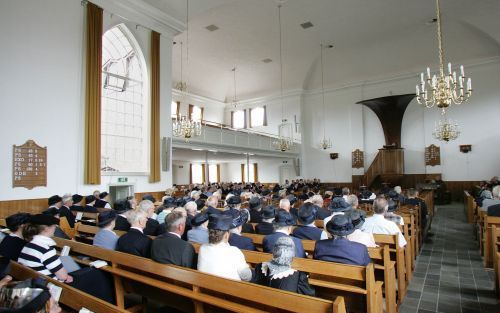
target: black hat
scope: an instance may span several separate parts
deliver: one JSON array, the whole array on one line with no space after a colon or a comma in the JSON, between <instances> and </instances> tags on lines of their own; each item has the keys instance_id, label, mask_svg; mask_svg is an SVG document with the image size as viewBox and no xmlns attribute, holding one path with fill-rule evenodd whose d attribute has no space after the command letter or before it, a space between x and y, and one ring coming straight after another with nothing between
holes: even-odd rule
<instances>
[{"instance_id":1,"label":"black hat","mask_svg":"<svg viewBox=\"0 0 500 313\"><path fill-rule=\"evenodd\" d=\"M208 196L207 195L202 193L199 197L199 199L203 199L201 200L205 199L208 199Z\"/></svg>"},{"instance_id":2,"label":"black hat","mask_svg":"<svg viewBox=\"0 0 500 313\"><path fill-rule=\"evenodd\" d=\"M360 210L353 209L345 213L346 214L350 217L351 221L356 229L359 229L364 224L365 220L366 213L365 212Z\"/></svg>"},{"instance_id":3,"label":"black hat","mask_svg":"<svg viewBox=\"0 0 500 313\"><path fill-rule=\"evenodd\" d=\"M316 218L317 208L318 207L311 203L304 203L306 204L302 205L298 211L298 221L303 225L308 225L314 222L315 218Z\"/></svg>"},{"instance_id":4,"label":"black hat","mask_svg":"<svg viewBox=\"0 0 500 313\"><path fill-rule=\"evenodd\" d=\"M89 195L85 197L85 200L86 204L89 204L95 201L96 199L93 195Z\"/></svg>"},{"instance_id":5,"label":"black hat","mask_svg":"<svg viewBox=\"0 0 500 313\"><path fill-rule=\"evenodd\" d=\"M347 203L343 197L335 197L330 203L328 208L330 211L337 212L343 212L347 211L351 209L351 206Z\"/></svg>"},{"instance_id":6,"label":"black hat","mask_svg":"<svg viewBox=\"0 0 500 313\"><path fill-rule=\"evenodd\" d=\"M21 225L28 223L30 220L31 214L27 213L16 213L6 218L6 222L8 229L12 231L13 232L17 231Z\"/></svg>"},{"instance_id":7,"label":"black hat","mask_svg":"<svg viewBox=\"0 0 500 313\"><path fill-rule=\"evenodd\" d=\"M297 201L297 197L293 195L288 195L288 197L287 197L289 201L291 206L293 206Z\"/></svg>"},{"instance_id":8,"label":"black hat","mask_svg":"<svg viewBox=\"0 0 500 313\"><path fill-rule=\"evenodd\" d=\"M262 204L260 198L254 196L249 199L249 207L250 209L259 210L262 206Z\"/></svg>"},{"instance_id":9,"label":"black hat","mask_svg":"<svg viewBox=\"0 0 500 313\"><path fill-rule=\"evenodd\" d=\"M100 199L96 200L96 201L94 205L95 208L105 208L105 207L107 203L107 202Z\"/></svg>"},{"instance_id":10,"label":"black hat","mask_svg":"<svg viewBox=\"0 0 500 313\"><path fill-rule=\"evenodd\" d=\"M354 232L355 229L350 217L344 214L337 214L339 215L334 215L332 219L328 222L326 226L326 230L332 235L339 236L346 236Z\"/></svg>"},{"instance_id":11,"label":"black hat","mask_svg":"<svg viewBox=\"0 0 500 313\"><path fill-rule=\"evenodd\" d=\"M241 203L241 198L242 197L238 196L235 195L231 197L227 200L226 201L228 205L236 205Z\"/></svg>"},{"instance_id":12,"label":"black hat","mask_svg":"<svg viewBox=\"0 0 500 313\"><path fill-rule=\"evenodd\" d=\"M199 213L194 216L191 220L191 225L194 226L199 226L206 222L209 218L209 214L208 214L205 212L201 213Z\"/></svg>"},{"instance_id":13,"label":"black hat","mask_svg":"<svg viewBox=\"0 0 500 313\"><path fill-rule=\"evenodd\" d=\"M59 214L59 210L58 209L54 207L51 207L41 213L44 214L54 216Z\"/></svg>"},{"instance_id":14,"label":"black hat","mask_svg":"<svg viewBox=\"0 0 500 313\"><path fill-rule=\"evenodd\" d=\"M116 219L117 215L116 211L112 210L107 210L109 211L105 211L99 214L97 220L97 226L102 228L106 226Z\"/></svg>"},{"instance_id":15,"label":"black hat","mask_svg":"<svg viewBox=\"0 0 500 313\"><path fill-rule=\"evenodd\" d=\"M394 200L397 200L399 197L398 193L395 190L391 189L387 194L388 197Z\"/></svg>"},{"instance_id":16,"label":"black hat","mask_svg":"<svg viewBox=\"0 0 500 313\"><path fill-rule=\"evenodd\" d=\"M156 200L152 195L148 194L147 194L143 196L142 200L149 200L154 203L156 202Z\"/></svg>"},{"instance_id":17,"label":"black hat","mask_svg":"<svg viewBox=\"0 0 500 313\"><path fill-rule=\"evenodd\" d=\"M78 194L74 194L72 197L73 202L75 203L79 203L83 200L83 196L82 196Z\"/></svg>"},{"instance_id":18,"label":"black hat","mask_svg":"<svg viewBox=\"0 0 500 313\"><path fill-rule=\"evenodd\" d=\"M99 194L99 198L102 199L109 195L109 193L104 191L105 192L103 192Z\"/></svg>"},{"instance_id":19,"label":"black hat","mask_svg":"<svg viewBox=\"0 0 500 313\"><path fill-rule=\"evenodd\" d=\"M231 215L227 214L210 214L209 217L208 229L215 230L228 231L231 229L231 225L233 220Z\"/></svg>"},{"instance_id":20,"label":"black hat","mask_svg":"<svg viewBox=\"0 0 500 313\"><path fill-rule=\"evenodd\" d=\"M176 204L177 207L184 207L187 202L187 200L183 198L178 198L180 199L177 199L175 204Z\"/></svg>"},{"instance_id":21,"label":"black hat","mask_svg":"<svg viewBox=\"0 0 500 313\"><path fill-rule=\"evenodd\" d=\"M284 210L279 210L276 215L275 219L273 223L278 226L291 226L295 225L295 220L292 215L288 212Z\"/></svg>"},{"instance_id":22,"label":"black hat","mask_svg":"<svg viewBox=\"0 0 500 313\"><path fill-rule=\"evenodd\" d=\"M367 189L365 190L361 193L361 198L364 199L369 199L371 197L372 193L370 190Z\"/></svg>"},{"instance_id":23,"label":"black hat","mask_svg":"<svg viewBox=\"0 0 500 313\"><path fill-rule=\"evenodd\" d=\"M163 204L165 208L169 208L176 207L176 201L177 201L176 199L172 197L167 197L169 198L164 199Z\"/></svg>"},{"instance_id":24,"label":"black hat","mask_svg":"<svg viewBox=\"0 0 500 313\"><path fill-rule=\"evenodd\" d=\"M333 189L333 192L335 196L342 196L342 189L337 187Z\"/></svg>"},{"instance_id":25,"label":"black hat","mask_svg":"<svg viewBox=\"0 0 500 313\"><path fill-rule=\"evenodd\" d=\"M210 206L206 209L206 213L209 215L214 214L220 214L221 212L222 211L218 209Z\"/></svg>"},{"instance_id":26,"label":"black hat","mask_svg":"<svg viewBox=\"0 0 500 313\"><path fill-rule=\"evenodd\" d=\"M248 221L248 217L249 215L247 210L230 210L232 218L231 229L236 228L244 224Z\"/></svg>"},{"instance_id":27,"label":"black hat","mask_svg":"<svg viewBox=\"0 0 500 313\"><path fill-rule=\"evenodd\" d=\"M270 219L275 218L277 211L277 210L274 206L270 205L265 207L264 207L261 212L262 219Z\"/></svg>"},{"instance_id":28,"label":"black hat","mask_svg":"<svg viewBox=\"0 0 500 313\"><path fill-rule=\"evenodd\" d=\"M57 195L54 195L49 198L48 199L48 205L50 206L62 201L62 198L61 197Z\"/></svg>"},{"instance_id":29,"label":"black hat","mask_svg":"<svg viewBox=\"0 0 500 313\"><path fill-rule=\"evenodd\" d=\"M30 221L31 224L40 225L44 225L48 226L55 225L59 225L59 219L58 219L51 215L45 214L35 214L37 215L32 215Z\"/></svg>"},{"instance_id":30,"label":"black hat","mask_svg":"<svg viewBox=\"0 0 500 313\"><path fill-rule=\"evenodd\" d=\"M266 189L262 191L262 196L269 196L267 195L271 194L271 190L270 189Z\"/></svg>"},{"instance_id":31,"label":"black hat","mask_svg":"<svg viewBox=\"0 0 500 313\"><path fill-rule=\"evenodd\" d=\"M205 205L205 200L204 200L200 198L201 199L196 200L195 202L197 206L197 210L202 210Z\"/></svg>"},{"instance_id":32,"label":"black hat","mask_svg":"<svg viewBox=\"0 0 500 313\"><path fill-rule=\"evenodd\" d=\"M386 211L391 212L392 212L396 211L398 206L397 202L392 199L390 199L386 202L388 202L388 210Z\"/></svg>"}]
</instances>

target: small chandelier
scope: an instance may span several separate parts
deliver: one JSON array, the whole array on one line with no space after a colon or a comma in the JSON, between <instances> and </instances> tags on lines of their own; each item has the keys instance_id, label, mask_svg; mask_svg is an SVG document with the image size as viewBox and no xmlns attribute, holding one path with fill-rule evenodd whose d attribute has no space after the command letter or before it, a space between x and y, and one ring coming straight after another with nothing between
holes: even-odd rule
<instances>
[{"instance_id":1,"label":"small chandelier","mask_svg":"<svg viewBox=\"0 0 500 313\"><path fill-rule=\"evenodd\" d=\"M457 79L456 71L452 71L451 63L448 63L448 74L445 75L444 64L444 52L442 40L441 21L441 16L439 0L436 0L437 26L438 47L440 67L439 68L439 76L434 75L431 77L430 69L428 66L426 78L424 80L424 73L421 73L421 79L420 83L416 85L416 90L417 100L420 104L424 104L428 109L436 106L444 111L453 103L458 105L467 101L472 94L471 79L465 76L463 64L460 67L460 74Z\"/></svg>"},{"instance_id":2,"label":"small chandelier","mask_svg":"<svg viewBox=\"0 0 500 313\"><path fill-rule=\"evenodd\" d=\"M283 88L283 73L282 50L282 32L281 13L281 9L282 5L287 1L285 0L278 0L278 11L279 33L279 38L280 72L280 93L282 119L282 123L278 127L278 136L277 140L272 143L275 149L283 152L288 151L292 149L294 145L293 136L293 128L292 124L287 122L287 119L284 118Z\"/></svg>"},{"instance_id":3,"label":"small chandelier","mask_svg":"<svg viewBox=\"0 0 500 313\"><path fill-rule=\"evenodd\" d=\"M237 100L236 91L236 68L235 66L232 70L233 74L234 92L233 100L232 98L231 105L235 108L237 108L239 105L239 101Z\"/></svg>"},{"instance_id":4,"label":"small chandelier","mask_svg":"<svg viewBox=\"0 0 500 313\"><path fill-rule=\"evenodd\" d=\"M459 127L457 123L453 123L453 121L449 120L448 119L444 113L442 119L440 119L439 122L436 122L435 129L432 134L434 138L438 140L447 142L451 140L454 140L458 138L460 134Z\"/></svg>"},{"instance_id":5,"label":"small chandelier","mask_svg":"<svg viewBox=\"0 0 500 313\"><path fill-rule=\"evenodd\" d=\"M322 94L322 98L323 120L323 138L320 143L320 148L324 150L330 149L332 147L332 143L331 140L326 138L326 123L325 104L324 83L324 77L323 56L323 49L325 48L322 43L321 45L320 43L320 49L321 71L321 78ZM325 47L327 48L331 48L334 46L330 45L329 45Z\"/></svg>"},{"instance_id":6,"label":"small chandelier","mask_svg":"<svg viewBox=\"0 0 500 313\"><path fill-rule=\"evenodd\" d=\"M189 139L196 136L200 136L202 132L202 128L201 121L193 120L194 119L189 119L184 115L176 118L173 124L173 135L176 137L181 137L185 138L186 142L189 142Z\"/></svg>"}]
</instances>

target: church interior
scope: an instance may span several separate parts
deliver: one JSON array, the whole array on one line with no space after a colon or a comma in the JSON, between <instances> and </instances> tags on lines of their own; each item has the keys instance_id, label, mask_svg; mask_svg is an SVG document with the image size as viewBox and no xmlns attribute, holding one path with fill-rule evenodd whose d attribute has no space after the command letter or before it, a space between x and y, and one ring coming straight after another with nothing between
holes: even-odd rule
<instances>
[{"instance_id":1,"label":"church interior","mask_svg":"<svg viewBox=\"0 0 500 313\"><path fill-rule=\"evenodd\" d=\"M243 312L500 313L500 145L500 1L496 0L100 0L0 0L0 91L1 113L0 170L5 178L0 186L0 307L8 312L19 310L51 312Z\"/></svg>"}]
</instances>

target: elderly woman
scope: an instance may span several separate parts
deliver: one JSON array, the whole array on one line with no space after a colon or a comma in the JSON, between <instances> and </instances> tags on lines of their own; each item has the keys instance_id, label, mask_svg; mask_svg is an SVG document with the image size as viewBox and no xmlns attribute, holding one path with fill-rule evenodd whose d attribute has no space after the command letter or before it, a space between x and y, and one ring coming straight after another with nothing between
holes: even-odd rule
<instances>
[{"instance_id":1,"label":"elderly woman","mask_svg":"<svg viewBox=\"0 0 500 313\"><path fill-rule=\"evenodd\" d=\"M306 273L295 270L291 266L293 258L295 255L295 246L291 237L280 237L276 242L274 246L272 259L268 262L259 263L255 268L255 275L253 281L258 284L274 288L306 295L313 296L315 295L315 290L308 284L308 277Z\"/></svg>"}]
</instances>

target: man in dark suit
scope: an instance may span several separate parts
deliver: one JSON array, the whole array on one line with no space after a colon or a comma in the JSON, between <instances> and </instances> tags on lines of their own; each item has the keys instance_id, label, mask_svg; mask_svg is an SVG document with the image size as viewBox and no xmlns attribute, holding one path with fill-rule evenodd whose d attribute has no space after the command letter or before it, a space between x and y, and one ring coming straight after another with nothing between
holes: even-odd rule
<instances>
[{"instance_id":1,"label":"man in dark suit","mask_svg":"<svg viewBox=\"0 0 500 313\"><path fill-rule=\"evenodd\" d=\"M155 209L154 203L149 200L142 200L139 204L137 209L143 212L144 212L147 217L147 221L146 225L144 229L144 234L147 235L156 236L160 234L160 226L159 222L151 217L154 215ZM165 231L161 232L162 233Z\"/></svg>"},{"instance_id":2,"label":"man in dark suit","mask_svg":"<svg viewBox=\"0 0 500 313\"><path fill-rule=\"evenodd\" d=\"M327 234L322 230L315 226L315 219L318 207L311 203L306 203L299 209L298 216L298 222L301 224L295 228L292 234L295 238L310 240L315 240L315 241L328 238Z\"/></svg>"},{"instance_id":3,"label":"man in dark suit","mask_svg":"<svg viewBox=\"0 0 500 313\"><path fill-rule=\"evenodd\" d=\"M262 208L262 203L259 197L255 196L248 201L249 205L250 217L250 222L253 223L260 223L262 220L261 214Z\"/></svg>"},{"instance_id":4,"label":"man in dark suit","mask_svg":"<svg viewBox=\"0 0 500 313\"><path fill-rule=\"evenodd\" d=\"M237 247L241 250L245 250L256 251L256 249L251 238L241 236L242 227L249 218L249 214L247 210L242 210L240 211L235 210L231 211L225 211L231 213L233 220L231 225L229 241L228 241L231 246Z\"/></svg>"},{"instance_id":5,"label":"man in dark suit","mask_svg":"<svg viewBox=\"0 0 500 313\"><path fill-rule=\"evenodd\" d=\"M73 206L73 198L71 194L65 194L62 198L62 205L59 209L59 216L62 217L66 217L67 220L71 228L74 228L75 221L75 217L71 211L71 207Z\"/></svg>"},{"instance_id":6,"label":"man in dark suit","mask_svg":"<svg viewBox=\"0 0 500 313\"><path fill-rule=\"evenodd\" d=\"M326 228L329 233L333 236L333 239L329 239L317 241L315 247L313 258L319 260L328 261L346 264L366 266L371 262L371 260L366 246L360 243L347 240L348 235L354 233L355 228L349 216L341 214L343 215L336 215L327 223Z\"/></svg>"},{"instance_id":7,"label":"man in dark suit","mask_svg":"<svg viewBox=\"0 0 500 313\"><path fill-rule=\"evenodd\" d=\"M131 226L129 231L118 239L116 249L118 251L149 258L152 239L143 233L145 227L147 222L147 217L145 213L139 210L133 210L128 213L128 220Z\"/></svg>"},{"instance_id":8,"label":"man in dark suit","mask_svg":"<svg viewBox=\"0 0 500 313\"><path fill-rule=\"evenodd\" d=\"M292 238L295 244L295 248L296 252L295 257L306 257L306 255L300 239L290 236L292 230L292 228L295 224L295 220L290 213L283 210L279 210L275 218L274 223L273 222L275 231L271 234L264 237L263 242L263 251L268 253L272 253L274 245L279 238L285 236L289 236Z\"/></svg>"},{"instance_id":9,"label":"man in dark suit","mask_svg":"<svg viewBox=\"0 0 500 313\"><path fill-rule=\"evenodd\" d=\"M181 236L184 232L186 222L186 218L180 211L174 211L167 216L165 220L165 224L167 232L161 235L154 240L153 240L151 248L151 258L159 263L176 265L191 268L196 268L197 263L196 258L195 251L192 244L181 239Z\"/></svg>"},{"instance_id":10,"label":"man in dark suit","mask_svg":"<svg viewBox=\"0 0 500 313\"><path fill-rule=\"evenodd\" d=\"M84 208L83 209L84 212L91 213L98 213L98 211L94 206L96 199L93 195L90 195L85 197L85 202L86 204Z\"/></svg>"},{"instance_id":11,"label":"man in dark suit","mask_svg":"<svg viewBox=\"0 0 500 313\"><path fill-rule=\"evenodd\" d=\"M274 228L273 223L277 210L274 206L270 205L265 207L261 210L261 213L262 221L255 226L255 231L257 234L266 235L272 234L274 232Z\"/></svg>"},{"instance_id":12,"label":"man in dark suit","mask_svg":"<svg viewBox=\"0 0 500 313\"><path fill-rule=\"evenodd\" d=\"M72 196L73 204L70 208L70 209L73 213L73 211L79 212L77 211L83 211L83 209L81 203L84 197L78 194L75 194Z\"/></svg>"}]
</instances>

